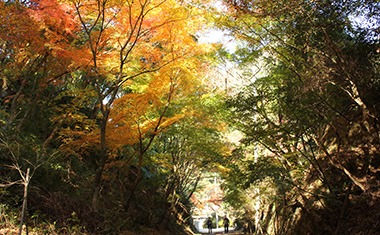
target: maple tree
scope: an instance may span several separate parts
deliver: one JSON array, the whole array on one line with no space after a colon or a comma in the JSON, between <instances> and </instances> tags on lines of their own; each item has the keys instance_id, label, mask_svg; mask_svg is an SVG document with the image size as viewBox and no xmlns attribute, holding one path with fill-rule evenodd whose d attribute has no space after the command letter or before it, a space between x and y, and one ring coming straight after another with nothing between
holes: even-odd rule
<instances>
[{"instance_id":1,"label":"maple tree","mask_svg":"<svg viewBox=\"0 0 380 235\"><path fill-rule=\"evenodd\" d=\"M79 186L92 188L92 209L98 211L100 191L114 167L134 166L137 170L137 176L127 190L131 196L124 201L126 209L134 193L142 178L143 168L147 163L146 155L158 135L178 121L200 111L191 108L191 102L186 102L187 96L200 94L196 87L205 69L202 56L210 49L198 43L195 34L201 28L202 20L200 9L190 3L167 0L157 1L69 1L39 0L27 2L2 2L0 16L4 23L1 28L1 102L5 108L1 110L1 123L11 130L15 125L20 132L28 128L32 136L38 131L44 148L58 149L63 159L58 163L53 164L56 169L67 169L69 173L68 177L73 177L78 167L85 172L92 170L92 187L85 184ZM77 157L81 164L72 166L71 157ZM126 147L133 150L127 153L123 152Z\"/></svg>"},{"instance_id":2,"label":"maple tree","mask_svg":"<svg viewBox=\"0 0 380 235\"><path fill-rule=\"evenodd\" d=\"M158 189L159 185L140 185L148 182L145 177L149 173L162 177L162 185L169 187L166 194L159 191L157 198L161 203L171 199L191 185L185 186L190 173L182 175L177 171L174 178L160 171L147 170L162 164L168 169L182 165L181 155L173 162L163 159L150 148L160 149L160 142L167 137L160 136L167 130L173 131L170 135L179 136L176 129L169 129L173 125L195 117L199 120L194 124L206 128L215 125L215 118L194 106L194 101L203 101L203 95L207 93L201 80L207 68L203 58L212 48L198 43L195 35L203 26L203 16L197 3L167 0L155 1L118 1L104 0L75 1L36 0L25 2L1 2L0 18L4 21L0 27L1 63L1 127L8 128L9 142L19 141L22 151L19 159L25 159L22 167L31 165L35 159L45 158L44 166L40 167L35 175L35 187L31 192L30 203L45 199L43 195L32 191L38 188L47 192L75 192L86 195L80 199L90 203L93 210L87 210L89 205L84 205L85 211L98 211L105 208L102 203L109 203L116 198L113 208L122 206L126 212L132 203L131 215L136 205L135 195L141 195L141 188ZM67 212L64 205L48 205L54 201L62 201L51 194L47 196L51 201L37 206L45 207L46 211L55 211L58 207ZM200 166L191 162L201 161L202 155L196 156L189 150L183 162L190 162L193 170ZM179 206L174 199L171 206L166 208L171 214ZM53 153L60 156L53 159L48 155ZM18 135L15 128L23 138L11 139ZM122 188L113 189L121 181ZM169 221L172 215L161 217ZM176 187L165 185L171 181ZM108 187L113 190L106 192L102 190ZM1 161L8 161L2 155ZM72 195L72 201L78 200ZM3 177L11 175L6 172ZM212 145L214 139L207 144Z\"/></svg>"},{"instance_id":3,"label":"maple tree","mask_svg":"<svg viewBox=\"0 0 380 235\"><path fill-rule=\"evenodd\" d=\"M199 46L193 36L198 28L201 18L197 16L197 9L185 4L167 0L155 1L99 1L67 1L68 5L75 10L75 19L81 26L76 32L75 44L81 48L82 52L80 59L87 62L72 74L74 80L81 80L80 86L68 93L74 94L75 98L70 104L77 103L78 109L71 115L64 114L56 119L57 122L82 123L74 128L64 129L59 133L64 144L61 148L68 151L82 153L86 151L92 156L96 169L93 188L92 204L94 211L98 209L99 197L102 181L102 175L107 164L111 162L115 152L123 146L137 144L136 153L139 157L138 165L139 173L134 188L141 177L142 158L157 134L184 114L167 114L167 108L174 96L186 91L197 73L198 60L195 56L202 54L204 49ZM90 116L95 118L93 122L89 122L80 110L79 106L88 104L91 99ZM84 90L85 95L80 95L76 89Z\"/></svg>"}]
</instances>

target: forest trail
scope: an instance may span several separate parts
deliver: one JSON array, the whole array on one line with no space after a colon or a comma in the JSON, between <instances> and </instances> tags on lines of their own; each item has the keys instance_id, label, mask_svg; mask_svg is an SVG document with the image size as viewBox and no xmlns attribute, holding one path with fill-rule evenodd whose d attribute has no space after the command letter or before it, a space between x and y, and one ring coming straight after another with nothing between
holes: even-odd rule
<instances>
[{"instance_id":1,"label":"forest trail","mask_svg":"<svg viewBox=\"0 0 380 235\"><path fill-rule=\"evenodd\" d=\"M223 234L235 235L239 235L244 234L240 231L232 231L228 233L220 232L212 233L218 235L223 235L221 234L225 235Z\"/></svg>"},{"instance_id":2,"label":"forest trail","mask_svg":"<svg viewBox=\"0 0 380 235\"><path fill-rule=\"evenodd\" d=\"M245 234L240 231L232 231L228 233L220 232L214 232L211 234L218 235L226 235L224 234L233 235L238 235ZM201 233L201 235L205 235L210 233Z\"/></svg>"},{"instance_id":3,"label":"forest trail","mask_svg":"<svg viewBox=\"0 0 380 235\"><path fill-rule=\"evenodd\" d=\"M212 230L212 234L217 235L226 235L224 234L233 235L239 235L243 234L242 231L238 230L230 229L231 230L227 233L224 233L224 228L217 228L219 229L214 229ZM202 230L198 232L201 232L196 234L200 235L204 235L209 234L207 229L202 229Z\"/></svg>"}]
</instances>

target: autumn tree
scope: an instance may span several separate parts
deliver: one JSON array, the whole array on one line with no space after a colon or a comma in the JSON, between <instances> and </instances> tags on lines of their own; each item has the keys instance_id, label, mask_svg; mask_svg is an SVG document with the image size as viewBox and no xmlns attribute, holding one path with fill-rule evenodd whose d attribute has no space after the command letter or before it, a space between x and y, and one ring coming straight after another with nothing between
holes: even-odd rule
<instances>
[{"instance_id":1,"label":"autumn tree","mask_svg":"<svg viewBox=\"0 0 380 235\"><path fill-rule=\"evenodd\" d=\"M153 164L148 156L152 156L148 152L155 142L157 136L172 125L185 117L191 117L194 113L190 103L182 104L180 100L191 94L196 94L194 87L202 77L202 73L204 69L202 56L208 48L204 45L199 45L195 36L202 20L198 7L189 3L172 1L66 1L62 2L50 1L14 2L1 2L1 18L3 23L1 29L1 105L1 127L12 133L30 134L29 140L36 141L33 146L28 144L27 138L18 140L28 146L25 150L39 151L48 157L49 151L59 150L59 156L42 170L40 175L35 176L37 185L49 194L49 201L62 199L65 189L75 187L82 189L75 192L84 195L89 186L92 190L92 207L95 212L99 209L99 198L102 187L110 187L110 177L124 170L124 174L136 174L135 178L130 181L126 190L114 189L111 193L121 195L123 207L128 208L135 193L143 178L146 167ZM52 211L63 209L64 205L58 204ZM60 196L55 198L54 190L60 191ZM94 178L88 182L86 177L90 174ZM43 179L44 174L51 174L51 177ZM87 186L90 181L93 185ZM72 200L76 200L74 194Z\"/></svg>"},{"instance_id":2,"label":"autumn tree","mask_svg":"<svg viewBox=\"0 0 380 235\"><path fill-rule=\"evenodd\" d=\"M64 113L55 121L65 123L69 122L74 124L60 132L63 150L75 154L85 153L91 157L95 168L92 202L92 206L95 211L99 208L99 193L101 189L103 172L107 163L111 161L117 149L125 145L137 145L134 155L138 156L138 166L139 172L135 185L137 185L141 175L141 167L144 154L149 148L156 135L166 126L182 115L167 114L167 108L170 104L174 94L178 93L178 89L186 90L186 83L195 77L186 75L193 72L197 62L195 56L203 52L194 37L200 19L196 9L187 4L164 0L166 1L128 1L124 2L110 1L75 1L67 3L75 10L77 22L81 24L81 29L77 31L75 45L83 50L82 59L89 62L75 72L71 74L73 81L77 81L77 86L68 89L67 93L74 98L68 103L79 107L71 110L72 115L68 116ZM81 106L87 106L85 115ZM81 96L79 90L85 91ZM116 138L122 134L124 138Z\"/></svg>"}]
</instances>

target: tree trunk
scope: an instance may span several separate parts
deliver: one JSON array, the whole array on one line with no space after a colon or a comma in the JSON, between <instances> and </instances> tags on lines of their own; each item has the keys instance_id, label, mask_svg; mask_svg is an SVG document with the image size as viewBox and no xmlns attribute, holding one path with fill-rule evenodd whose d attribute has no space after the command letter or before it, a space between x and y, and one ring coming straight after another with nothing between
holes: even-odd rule
<instances>
[{"instance_id":1,"label":"tree trunk","mask_svg":"<svg viewBox=\"0 0 380 235\"><path fill-rule=\"evenodd\" d=\"M94 212L98 212L99 208L99 199L101 188L102 181L102 177L105 165L107 161L108 156L107 155L106 134L106 125L108 117L108 114L102 121L100 128L101 132L100 134L101 146L101 150L100 159L96 170L93 184L92 205L92 209Z\"/></svg>"},{"instance_id":2,"label":"tree trunk","mask_svg":"<svg viewBox=\"0 0 380 235\"><path fill-rule=\"evenodd\" d=\"M28 187L30 179L30 168L27 168L27 170L24 182L24 194L23 199L22 210L20 222L19 235L23 234L22 233L22 229L24 221L26 216L27 208L27 203ZM26 224L26 234L28 234L28 229Z\"/></svg>"}]
</instances>

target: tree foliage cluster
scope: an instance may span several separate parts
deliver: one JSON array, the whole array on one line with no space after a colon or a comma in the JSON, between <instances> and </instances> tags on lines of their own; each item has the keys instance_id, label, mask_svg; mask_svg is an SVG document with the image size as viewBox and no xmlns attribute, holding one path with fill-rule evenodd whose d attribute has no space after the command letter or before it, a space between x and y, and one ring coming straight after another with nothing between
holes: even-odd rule
<instances>
[{"instance_id":1,"label":"tree foliage cluster","mask_svg":"<svg viewBox=\"0 0 380 235\"><path fill-rule=\"evenodd\" d=\"M1 227L9 227L20 209L23 198L22 184L28 187L28 215L25 223L32 228L41 229L39 233L59 234L64 233L119 234L125 231L151 229L183 234L185 225L189 224L190 199L199 179L200 171L222 154L224 146L219 138L220 123L212 114L219 102L215 95L209 95L202 77L208 65L205 61L212 48L197 42L196 34L204 25L202 7L196 1L152 0L125 1L111 0L43 0L21 1L0 1L0 169Z\"/></svg>"},{"instance_id":2,"label":"tree foliage cluster","mask_svg":"<svg viewBox=\"0 0 380 235\"><path fill-rule=\"evenodd\" d=\"M265 64L261 71L254 74L251 69L245 73L253 80L239 94L228 101L232 114L233 125L244 133L241 147L234 152L230 167L227 186L229 200L241 208L241 214L249 230L258 234L376 234L380 229L377 222L380 196L379 153L379 97L380 82L379 65L379 5L377 1L336 1L332 0L304 1L234 1L226 1L226 14L220 15L217 20L220 27L231 32L244 46L231 55L232 60L247 67Z\"/></svg>"}]
</instances>

